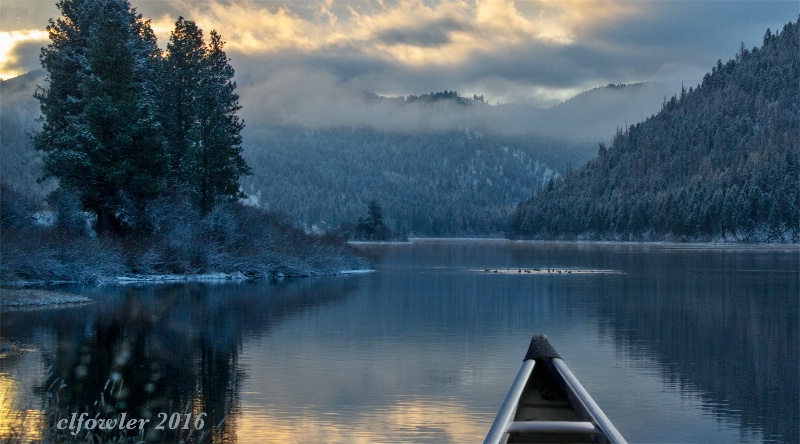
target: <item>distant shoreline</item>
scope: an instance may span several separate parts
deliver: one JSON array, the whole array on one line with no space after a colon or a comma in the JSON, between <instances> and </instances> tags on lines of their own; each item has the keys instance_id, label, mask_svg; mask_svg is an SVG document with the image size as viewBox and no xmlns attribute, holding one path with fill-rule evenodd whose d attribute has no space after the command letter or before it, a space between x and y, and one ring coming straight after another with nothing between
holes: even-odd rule
<instances>
[{"instance_id":1,"label":"distant shoreline","mask_svg":"<svg viewBox=\"0 0 800 444\"><path fill-rule=\"evenodd\" d=\"M694 249L761 249L765 250L784 249L800 251L800 243L757 243L735 242L717 242L713 241L693 242L659 241L634 241L612 240L550 240L528 239L512 239L497 237L410 237L407 243L420 242L499 242L545 244L603 245L626 245L659 246L675 248ZM384 244L401 244L407 242L348 242L355 245Z\"/></svg>"}]
</instances>

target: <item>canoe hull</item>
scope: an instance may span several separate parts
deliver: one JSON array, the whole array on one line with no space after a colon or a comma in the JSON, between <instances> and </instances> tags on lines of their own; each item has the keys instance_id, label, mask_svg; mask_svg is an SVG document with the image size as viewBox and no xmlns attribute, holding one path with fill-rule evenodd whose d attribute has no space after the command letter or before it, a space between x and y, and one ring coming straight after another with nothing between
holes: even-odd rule
<instances>
[{"instance_id":1,"label":"canoe hull","mask_svg":"<svg viewBox=\"0 0 800 444\"><path fill-rule=\"evenodd\" d=\"M535 335L532 340L520 370L486 439L484 444L509 443L625 443L624 439L574 376L544 335Z\"/></svg>"}]
</instances>

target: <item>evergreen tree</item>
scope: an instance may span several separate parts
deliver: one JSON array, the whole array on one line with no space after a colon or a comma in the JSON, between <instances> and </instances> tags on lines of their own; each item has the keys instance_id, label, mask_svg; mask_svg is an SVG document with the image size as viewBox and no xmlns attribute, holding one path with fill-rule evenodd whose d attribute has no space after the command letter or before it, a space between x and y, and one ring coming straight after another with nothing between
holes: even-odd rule
<instances>
[{"instance_id":1,"label":"evergreen tree","mask_svg":"<svg viewBox=\"0 0 800 444\"><path fill-rule=\"evenodd\" d=\"M366 218L360 217L356 227L357 237L369 240L389 240L391 235L383 220L383 211L379 203L373 200L368 203L368 215Z\"/></svg>"},{"instance_id":2,"label":"evergreen tree","mask_svg":"<svg viewBox=\"0 0 800 444\"><path fill-rule=\"evenodd\" d=\"M167 153L169 173L169 180L172 185L183 185L186 181L186 163L192 140L197 139L197 131L198 118L197 114L198 104L197 92L200 88L200 84L205 54L205 50L202 31L195 23L180 16L170 36L165 57L161 66L162 73L160 85L160 116L168 143Z\"/></svg>"},{"instance_id":3,"label":"evergreen tree","mask_svg":"<svg viewBox=\"0 0 800 444\"><path fill-rule=\"evenodd\" d=\"M62 0L57 5L64 16L55 21L51 20L48 28L51 44L41 50L41 63L48 72L49 87L36 92L42 114L42 129L34 137L34 147L44 152L44 177L58 177L60 186L76 192L84 208L97 216L97 228L100 232L126 224L135 226L140 220L145 201L161 192L164 177L162 132L155 113L154 84L155 64L160 55L152 29L126 0Z\"/></svg>"},{"instance_id":4,"label":"evergreen tree","mask_svg":"<svg viewBox=\"0 0 800 444\"><path fill-rule=\"evenodd\" d=\"M204 42L202 30L193 22L180 17L171 36L163 66L164 76L161 110L162 120L168 133L169 145L168 153L171 184L177 186L192 199L196 207L206 214L218 203L235 200L243 196L239 189L238 178L251 172L242 157L242 139L240 133L244 126L236 114L240 108L233 80L234 72L223 49L224 43L215 31L210 32L211 40L207 46Z\"/></svg>"},{"instance_id":5,"label":"evergreen tree","mask_svg":"<svg viewBox=\"0 0 800 444\"><path fill-rule=\"evenodd\" d=\"M211 40L207 48L203 64L203 72L198 95L198 107L199 135L192 145L191 162L189 166L191 188L201 211L206 213L219 203L246 197L239 189L239 178L251 171L242 156L242 139L241 134L244 124L235 113L241 108L238 102L239 97L235 92L234 71L223 49L224 43L219 34L212 30L210 34Z\"/></svg>"}]
</instances>

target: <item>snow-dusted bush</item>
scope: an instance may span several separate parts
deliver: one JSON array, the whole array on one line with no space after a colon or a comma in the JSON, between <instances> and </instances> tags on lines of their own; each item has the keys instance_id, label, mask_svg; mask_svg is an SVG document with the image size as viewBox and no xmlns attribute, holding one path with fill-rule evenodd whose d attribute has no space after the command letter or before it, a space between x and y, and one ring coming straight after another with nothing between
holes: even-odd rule
<instances>
[{"instance_id":1,"label":"snow-dusted bush","mask_svg":"<svg viewBox=\"0 0 800 444\"><path fill-rule=\"evenodd\" d=\"M3 230L0 263L0 280L5 281L99 281L125 275L191 275L211 273L240 273L253 278L276 276L304 276L336 273L342 270L368 267L368 262L338 238L308 234L287 222L287 218L242 204L220 204L204 216L178 194L153 200L145 211L150 230L98 235L79 228L85 221L67 196L61 196L63 208L57 210L61 222L49 227L34 225L30 220L30 212L17 205L4 205L2 209Z\"/></svg>"},{"instance_id":2,"label":"snow-dusted bush","mask_svg":"<svg viewBox=\"0 0 800 444\"><path fill-rule=\"evenodd\" d=\"M33 220L31 216L34 210L33 204L20 193L5 183L0 183L0 230L5 231L11 229L22 229L31 228L33 224Z\"/></svg>"},{"instance_id":3,"label":"snow-dusted bush","mask_svg":"<svg viewBox=\"0 0 800 444\"><path fill-rule=\"evenodd\" d=\"M81 204L79 195L75 192L65 187L61 187L52 193L49 199L55 210L56 220L56 225L61 229L78 234L86 234L91 230L91 226L83 209Z\"/></svg>"},{"instance_id":4,"label":"snow-dusted bush","mask_svg":"<svg viewBox=\"0 0 800 444\"><path fill-rule=\"evenodd\" d=\"M32 281L36 282L75 281L86 282L97 281L105 277L118 275L127 271L122 263L122 257L117 246L105 240L74 233L56 228L35 227L27 230L4 230L2 242L3 246L0 262L0 275L4 281Z\"/></svg>"}]
</instances>

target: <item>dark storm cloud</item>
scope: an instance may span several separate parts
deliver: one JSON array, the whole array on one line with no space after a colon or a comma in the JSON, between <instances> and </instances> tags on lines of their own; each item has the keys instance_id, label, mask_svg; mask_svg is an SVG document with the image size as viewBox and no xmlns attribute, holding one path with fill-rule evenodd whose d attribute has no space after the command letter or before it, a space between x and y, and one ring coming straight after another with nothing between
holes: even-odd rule
<instances>
[{"instance_id":1,"label":"dark storm cloud","mask_svg":"<svg viewBox=\"0 0 800 444\"><path fill-rule=\"evenodd\" d=\"M152 22L163 48L178 15L194 20L207 32L215 28L228 43L226 49L235 69L243 109L240 113L251 129L270 122L320 126L370 126L410 132L487 125L508 133L566 134L579 140L613 135L613 127L636 121L658 110L663 98L678 93L681 83L693 87L718 60L732 59L742 41L749 48L760 44L766 28L776 29L799 15L797 2L689 1L560 3L557 7L532 1L515 5L507 1L466 3L450 0L428 3L269 2L261 1L133 1L133 5ZM28 30L25 39L16 40L5 55L3 71L19 73L38 68L39 48L48 41L40 36L32 39L29 29L43 31L49 18L59 13L50 2L2 1L0 20L4 30ZM364 91L393 96L428 93L445 90L456 90L464 96L483 95L492 103L522 103L526 106L453 108L449 107L399 107L387 102L364 101ZM646 86L610 92L599 101L599 94L546 116L534 107L555 105L581 92L606 84L647 82ZM562 127L578 113L588 123L579 129Z\"/></svg>"},{"instance_id":2,"label":"dark storm cloud","mask_svg":"<svg viewBox=\"0 0 800 444\"><path fill-rule=\"evenodd\" d=\"M726 60L732 58L742 42L749 48L761 45L763 36L767 28L776 28L796 19L800 9L799 3L792 1L763 1L759 2L731 1L664 1L649 3L649 8L635 20L627 21L617 26L598 28L594 40L609 48L607 54L615 64L625 66L622 72L640 73L643 80L678 65L694 67L699 72L708 72L718 59ZM592 64L602 63L602 60L593 60Z\"/></svg>"},{"instance_id":3,"label":"dark storm cloud","mask_svg":"<svg viewBox=\"0 0 800 444\"><path fill-rule=\"evenodd\" d=\"M796 17L788 2L776 2L766 11L751 3L709 2L659 2L646 4L650 7L634 18L584 30L569 44L543 40L521 41L488 51L475 51L459 63L435 63L416 65L386 57L378 57L363 46L349 42L328 46L326 50L305 52L286 50L265 55L230 52L245 99L245 109L250 121L266 118L315 125L387 125L408 130L464 125L484 120L476 113L416 115L411 112L365 104L360 95L366 91L395 96L457 89L462 95L485 94L491 101L553 105L581 91L613 83L648 82L649 86L626 92L628 114L617 125L645 117L656 111L664 98L677 93L682 82L693 87L719 58L726 60L734 56L741 40L750 46L759 45L766 27L776 28ZM469 27L456 20L432 26L430 22L411 27L404 25L378 34L374 44L390 45L400 43L428 48L448 44L452 32L471 32ZM532 115L509 116L494 123L516 132L530 126Z\"/></svg>"},{"instance_id":4,"label":"dark storm cloud","mask_svg":"<svg viewBox=\"0 0 800 444\"><path fill-rule=\"evenodd\" d=\"M523 85L550 88L567 88L574 85L626 83L645 81L699 81L704 73L710 70L718 59L726 60L733 57L742 40L750 48L761 44L761 38L768 26L774 29L797 17L797 5L792 2L774 2L765 8L750 2L653 2L653 6L642 16L610 26L599 26L593 35L578 39L574 44L560 45L543 42L524 43L504 50L475 55L455 73L464 82L495 76ZM679 78L693 73L695 78Z\"/></svg>"},{"instance_id":5,"label":"dark storm cloud","mask_svg":"<svg viewBox=\"0 0 800 444\"><path fill-rule=\"evenodd\" d=\"M442 19L440 20L434 20L412 26L400 27L387 30L381 32L376 36L375 40L387 45L408 45L420 47L438 47L452 42L451 41L450 33L456 31L468 31L473 27L468 24L452 19Z\"/></svg>"}]
</instances>

